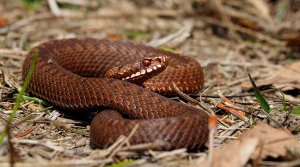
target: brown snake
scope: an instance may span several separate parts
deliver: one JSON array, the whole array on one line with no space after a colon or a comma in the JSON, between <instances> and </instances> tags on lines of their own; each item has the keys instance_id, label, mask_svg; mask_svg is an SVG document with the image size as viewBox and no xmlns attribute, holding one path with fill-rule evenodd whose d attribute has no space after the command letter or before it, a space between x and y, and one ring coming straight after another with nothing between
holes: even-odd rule
<instances>
[{"instance_id":1,"label":"brown snake","mask_svg":"<svg viewBox=\"0 0 300 167\"><path fill-rule=\"evenodd\" d=\"M202 69L198 62L188 57L172 53L146 46L114 41L90 39L66 39L64 40L56 40L44 43L32 49L25 59L23 70L23 78L25 77L31 64L32 58L34 51L38 50L39 56L33 76L29 86L28 91L33 95L43 99L64 110L73 112L88 111L101 111L93 119L91 123L90 133L91 143L101 148L106 148L115 142L120 135L128 136L134 127L138 124L138 128L130 139L130 144L137 144L151 142L158 140L164 141L170 145L166 149L173 149L185 147L190 150L196 150L207 141L208 130L207 125L208 116L201 110L167 98L158 94L171 95L176 94L171 83L175 83L179 89L187 93L195 93L203 88L203 74ZM124 72L129 67L137 68L130 73ZM112 76L115 78L108 78L104 76ZM134 83L141 84L139 86ZM126 82L131 81L135 83Z\"/></svg>"}]
</instances>

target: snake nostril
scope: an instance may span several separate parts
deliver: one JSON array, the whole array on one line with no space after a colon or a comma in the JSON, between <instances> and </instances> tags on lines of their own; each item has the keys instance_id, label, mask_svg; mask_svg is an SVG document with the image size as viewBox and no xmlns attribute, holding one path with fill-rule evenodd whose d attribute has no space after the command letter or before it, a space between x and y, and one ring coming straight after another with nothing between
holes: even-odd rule
<instances>
[{"instance_id":1,"label":"snake nostril","mask_svg":"<svg viewBox=\"0 0 300 167\"><path fill-rule=\"evenodd\" d=\"M150 66L151 64L151 60L147 59L143 59L142 61L142 65L146 67Z\"/></svg>"}]
</instances>

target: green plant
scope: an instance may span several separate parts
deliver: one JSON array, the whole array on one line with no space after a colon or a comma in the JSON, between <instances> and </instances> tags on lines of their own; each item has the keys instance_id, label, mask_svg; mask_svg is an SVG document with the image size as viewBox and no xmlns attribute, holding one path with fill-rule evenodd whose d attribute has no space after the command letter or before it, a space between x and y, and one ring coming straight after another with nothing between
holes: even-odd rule
<instances>
[{"instance_id":1,"label":"green plant","mask_svg":"<svg viewBox=\"0 0 300 167\"><path fill-rule=\"evenodd\" d=\"M38 50L35 50L33 56L32 60L31 65L28 72L23 84L23 85L17 96L13 110L10 115L7 121L7 125L5 129L2 132L0 138L0 145L3 145L3 142L7 134L6 131L10 125L14 118L22 100L22 97L28 87L29 84L32 78L32 76L35 70L36 65L39 55L39 54Z\"/></svg>"},{"instance_id":2,"label":"green plant","mask_svg":"<svg viewBox=\"0 0 300 167\"><path fill-rule=\"evenodd\" d=\"M266 100L257 87L250 74L248 73L249 78L253 87L253 88L256 98L258 101L260 105L263 109L265 112L269 113L273 110L270 107L270 106Z\"/></svg>"},{"instance_id":3,"label":"green plant","mask_svg":"<svg viewBox=\"0 0 300 167\"><path fill-rule=\"evenodd\" d=\"M22 0L23 5L27 8L30 9L34 9L34 10L38 9L43 1L44 0Z\"/></svg>"},{"instance_id":4,"label":"green plant","mask_svg":"<svg viewBox=\"0 0 300 167\"><path fill-rule=\"evenodd\" d=\"M122 167L126 166L135 162L134 160L130 159L126 159L117 163L114 163L108 166L109 167Z\"/></svg>"}]
</instances>

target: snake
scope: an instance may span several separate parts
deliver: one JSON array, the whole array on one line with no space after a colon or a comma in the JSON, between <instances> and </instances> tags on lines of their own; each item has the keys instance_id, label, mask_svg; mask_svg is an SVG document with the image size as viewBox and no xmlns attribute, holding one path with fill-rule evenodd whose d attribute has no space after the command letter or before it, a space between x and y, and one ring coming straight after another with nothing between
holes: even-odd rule
<instances>
[{"instance_id":1,"label":"snake","mask_svg":"<svg viewBox=\"0 0 300 167\"><path fill-rule=\"evenodd\" d=\"M153 149L171 150L181 148L185 148L189 150L197 150L205 144L208 137L208 115L202 110L196 107L170 98L177 95L174 85L181 91L187 93L198 93L204 86L203 70L199 62L188 56L141 44L106 39L84 38L73 38L67 39L51 40L40 44L32 48L26 56L23 66L22 78L25 79L34 61L34 55L38 55L33 73L27 91L31 95L42 99L62 110L75 115L79 113L84 115L91 112L95 114L90 123L90 144L100 148L107 148L116 142L120 136L127 136L129 145L152 143L161 140L165 146Z\"/></svg>"}]
</instances>

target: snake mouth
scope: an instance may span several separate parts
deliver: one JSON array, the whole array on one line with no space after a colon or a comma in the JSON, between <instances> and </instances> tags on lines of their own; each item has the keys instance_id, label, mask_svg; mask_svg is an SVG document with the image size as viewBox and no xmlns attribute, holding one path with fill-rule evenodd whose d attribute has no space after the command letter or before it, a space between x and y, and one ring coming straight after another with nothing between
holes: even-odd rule
<instances>
[{"instance_id":1,"label":"snake mouth","mask_svg":"<svg viewBox=\"0 0 300 167\"><path fill-rule=\"evenodd\" d=\"M142 60L139 68L134 68L138 71L133 72L133 70L131 75L128 75L121 78L123 80L128 80L137 79L142 77L146 75L149 76L151 75L149 74L155 74L162 71L162 70L166 68L166 57L164 56L157 56L159 57L145 58Z\"/></svg>"},{"instance_id":2,"label":"snake mouth","mask_svg":"<svg viewBox=\"0 0 300 167\"><path fill-rule=\"evenodd\" d=\"M156 74L162 71L166 68L167 64L167 56L163 55L162 56L150 57L143 58L141 59L125 65L112 68L108 70L105 74L106 77L114 78L119 79L130 82L137 82L144 81Z\"/></svg>"}]
</instances>

